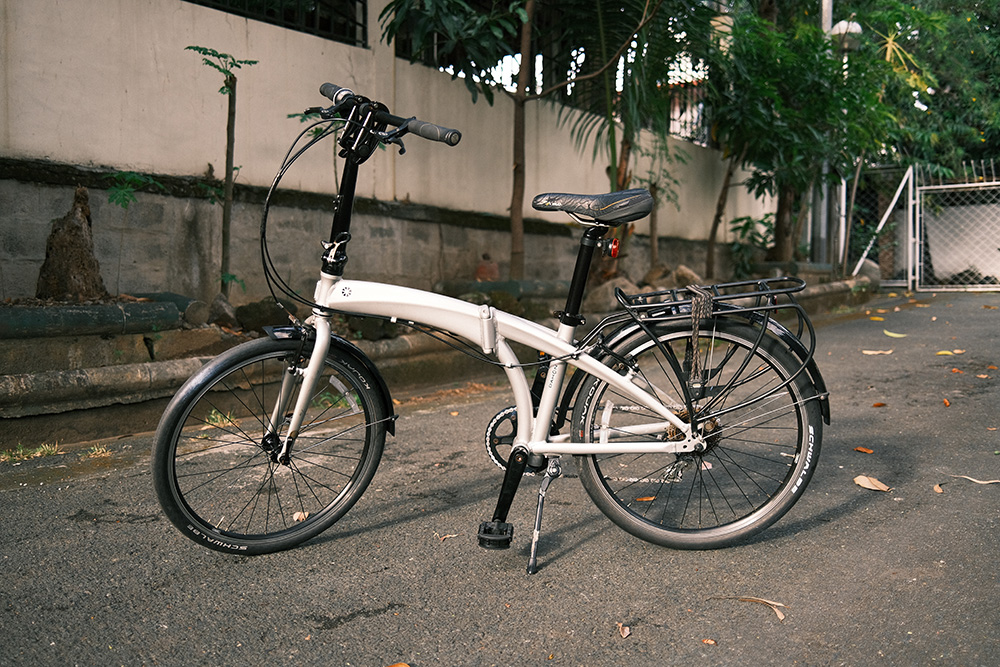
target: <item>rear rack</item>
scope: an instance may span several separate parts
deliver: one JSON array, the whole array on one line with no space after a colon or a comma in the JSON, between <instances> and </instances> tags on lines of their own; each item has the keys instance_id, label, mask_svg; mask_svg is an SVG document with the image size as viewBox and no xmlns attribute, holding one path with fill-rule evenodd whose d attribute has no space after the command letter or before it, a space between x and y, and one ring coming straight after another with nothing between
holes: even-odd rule
<instances>
[{"instance_id":1,"label":"rear rack","mask_svg":"<svg viewBox=\"0 0 1000 667\"><path fill-rule=\"evenodd\" d=\"M704 320L711 318L738 318L758 330L751 355L767 336L784 346L798 359L799 364L781 384L752 401L763 400L786 386L802 373L809 375L816 344L814 328L807 314L793 295L805 289L805 280L789 277L778 277L671 289L632 294L616 289L615 295L624 310L605 317L579 344L582 349L592 345L609 350L607 346L633 330L643 330L652 340L658 340L650 327L655 324L687 321L695 338ZM699 396L698 372L691 372L684 397L689 414L695 414L695 398ZM777 314L789 315L794 323L790 328L776 319ZM697 371L699 362L696 350L690 359L684 359ZM737 408L731 406L715 412L716 416ZM816 398L826 398L824 393Z\"/></svg>"},{"instance_id":2,"label":"rear rack","mask_svg":"<svg viewBox=\"0 0 1000 667\"><path fill-rule=\"evenodd\" d=\"M766 327L766 321L775 314L791 315L795 321L791 329L795 330L794 336L801 341L805 333L812 342L813 328L805 311L793 295L805 289L805 280L792 277L777 277L662 290L631 294L616 288L615 295L624 310L604 317L583 341L585 342L629 321L645 325L652 323L677 321L691 316L692 304L704 295L711 296L711 316L739 316Z\"/></svg>"}]
</instances>

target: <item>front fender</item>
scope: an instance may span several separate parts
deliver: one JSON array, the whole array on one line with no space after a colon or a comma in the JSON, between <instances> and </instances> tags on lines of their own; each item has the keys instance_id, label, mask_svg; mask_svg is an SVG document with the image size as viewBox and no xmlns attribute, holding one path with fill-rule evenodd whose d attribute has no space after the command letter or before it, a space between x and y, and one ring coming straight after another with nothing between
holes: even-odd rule
<instances>
[{"instance_id":1,"label":"front fender","mask_svg":"<svg viewBox=\"0 0 1000 667\"><path fill-rule=\"evenodd\" d=\"M389 389L382 375L370 358L359 348L352 343L336 335L331 335L331 351L336 350L349 357L368 372L375 381L375 388L383 404L384 411L390 418L387 422L387 432L394 436L396 418ZM303 330L297 327L291 326L270 327L264 327L265 333L273 340L298 340L302 338Z\"/></svg>"}]
</instances>

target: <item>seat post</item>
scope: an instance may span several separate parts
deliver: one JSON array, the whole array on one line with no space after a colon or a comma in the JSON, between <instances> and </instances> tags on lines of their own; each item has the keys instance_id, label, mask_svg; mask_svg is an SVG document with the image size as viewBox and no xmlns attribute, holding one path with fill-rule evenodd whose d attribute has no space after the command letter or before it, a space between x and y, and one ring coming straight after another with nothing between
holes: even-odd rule
<instances>
[{"instance_id":1,"label":"seat post","mask_svg":"<svg viewBox=\"0 0 1000 667\"><path fill-rule=\"evenodd\" d=\"M585 231L581 240L575 267L569 289L565 309L560 315L560 322L566 325L577 326L583 323L583 318L580 312L594 252L600 241L607 233L608 227L600 225L590 227Z\"/></svg>"}]
</instances>

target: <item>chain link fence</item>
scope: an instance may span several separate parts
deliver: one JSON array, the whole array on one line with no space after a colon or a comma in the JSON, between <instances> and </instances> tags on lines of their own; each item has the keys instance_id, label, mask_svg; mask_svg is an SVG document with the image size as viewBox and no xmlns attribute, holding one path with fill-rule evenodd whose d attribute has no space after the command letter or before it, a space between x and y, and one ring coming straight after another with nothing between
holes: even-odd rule
<instances>
[{"instance_id":1,"label":"chain link fence","mask_svg":"<svg viewBox=\"0 0 1000 667\"><path fill-rule=\"evenodd\" d=\"M1000 183L923 186L917 188L917 220L915 241L917 270L917 288L941 290L1000 289Z\"/></svg>"}]
</instances>

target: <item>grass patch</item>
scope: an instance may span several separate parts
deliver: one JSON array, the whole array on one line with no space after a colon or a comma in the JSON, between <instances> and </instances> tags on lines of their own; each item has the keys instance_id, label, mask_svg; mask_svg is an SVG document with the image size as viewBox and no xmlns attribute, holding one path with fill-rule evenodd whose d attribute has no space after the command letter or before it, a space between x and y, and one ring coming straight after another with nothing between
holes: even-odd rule
<instances>
[{"instance_id":1,"label":"grass patch","mask_svg":"<svg viewBox=\"0 0 1000 667\"><path fill-rule=\"evenodd\" d=\"M0 452L0 463L11 463L20 462L32 459L56 455L60 453L60 448L58 444L43 444L36 448L32 448L26 449L19 443L15 449Z\"/></svg>"},{"instance_id":2,"label":"grass patch","mask_svg":"<svg viewBox=\"0 0 1000 667\"><path fill-rule=\"evenodd\" d=\"M111 451L107 445L93 445L88 449L86 453L81 457L87 459L111 457Z\"/></svg>"}]
</instances>

